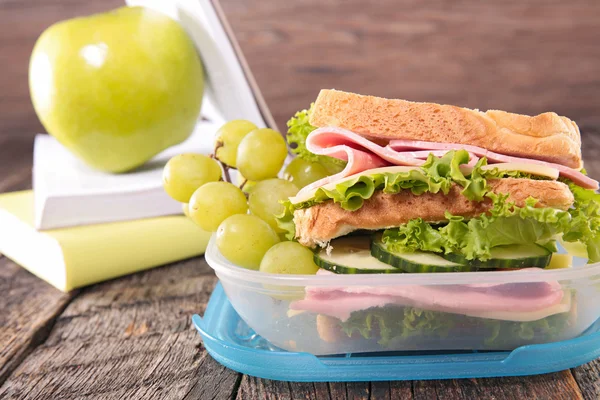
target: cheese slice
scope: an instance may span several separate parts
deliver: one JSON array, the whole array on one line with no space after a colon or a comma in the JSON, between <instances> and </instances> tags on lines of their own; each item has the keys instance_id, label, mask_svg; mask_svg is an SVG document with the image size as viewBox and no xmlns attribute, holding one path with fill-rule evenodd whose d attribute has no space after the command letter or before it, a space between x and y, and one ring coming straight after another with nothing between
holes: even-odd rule
<instances>
[{"instance_id":1,"label":"cheese slice","mask_svg":"<svg viewBox=\"0 0 600 400\"><path fill-rule=\"evenodd\" d=\"M490 319L521 322L536 321L556 314L570 312L572 305L572 296L570 291L564 291L564 295L560 303L554 305L540 310L532 311L522 311L518 312L508 311L479 311L477 312L473 311L465 312L464 315L475 317Z\"/></svg>"},{"instance_id":2,"label":"cheese slice","mask_svg":"<svg viewBox=\"0 0 600 400\"><path fill-rule=\"evenodd\" d=\"M294 197L288 198L292 204L298 204L310 200L315 197L316 191L321 188L328 190L333 190L339 184L363 176L369 176L386 173L396 173L409 172L413 170L420 170L422 167L408 166L390 166L362 171L358 173L329 183L320 187L301 193ZM554 168L542 165L526 163L500 163L483 166L481 169L484 171L496 170L501 171L517 171L556 180L559 175L559 171ZM462 164L461 171L465 174L471 174L472 168Z\"/></svg>"},{"instance_id":3,"label":"cheese slice","mask_svg":"<svg viewBox=\"0 0 600 400\"><path fill-rule=\"evenodd\" d=\"M498 164L493 164L484 166L481 168L483 171L487 171L496 169L499 171L517 171L532 174L532 175L546 177L555 180L559 177L559 170L554 168L542 165L537 164L523 163L500 163Z\"/></svg>"}]
</instances>

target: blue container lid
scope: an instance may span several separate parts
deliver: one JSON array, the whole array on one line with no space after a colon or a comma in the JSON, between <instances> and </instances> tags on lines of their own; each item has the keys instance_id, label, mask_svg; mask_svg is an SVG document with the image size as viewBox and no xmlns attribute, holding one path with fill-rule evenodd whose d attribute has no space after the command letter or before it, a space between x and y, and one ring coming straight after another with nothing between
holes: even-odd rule
<instances>
[{"instance_id":1,"label":"blue container lid","mask_svg":"<svg viewBox=\"0 0 600 400\"><path fill-rule=\"evenodd\" d=\"M600 319L579 337L569 340L545 344L522 346L510 352L459 352L455 351L441 352L401 352L350 354L318 357L305 352L291 352L279 349L255 333L239 316L231 305L219 282L211 296L204 317L193 315L192 320L204 341L204 345L213 358L225 366L242 373L262 378L291 381L365 381L473 378L528 375L554 372L575 367L600 357Z\"/></svg>"}]
</instances>

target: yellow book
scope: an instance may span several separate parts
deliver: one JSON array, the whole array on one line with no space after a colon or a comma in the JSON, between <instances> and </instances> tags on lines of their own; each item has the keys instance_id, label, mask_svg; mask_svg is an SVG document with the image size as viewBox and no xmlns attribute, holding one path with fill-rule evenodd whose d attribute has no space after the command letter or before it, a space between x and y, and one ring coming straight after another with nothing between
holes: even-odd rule
<instances>
[{"instance_id":1,"label":"yellow book","mask_svg":"<svg viewBox=\"0 0 600 400\"><path fill-rule=\"evenodd\" d=\"M61 290L66 291L176 261L204 254L210 235L198 227L185 216L169 216L121 222L65 228L46 231L37 231L34 227L33 191L23 191L10 193L0 194L0 253Z\"/></svg>"}]
</instances>

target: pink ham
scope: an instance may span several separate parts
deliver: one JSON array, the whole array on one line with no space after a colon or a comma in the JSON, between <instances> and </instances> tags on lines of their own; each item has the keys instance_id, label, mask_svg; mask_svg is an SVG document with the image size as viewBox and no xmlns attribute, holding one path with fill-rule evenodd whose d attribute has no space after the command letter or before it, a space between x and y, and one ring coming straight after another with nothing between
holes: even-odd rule
<instances>
[{"instance_id":1,"label":"pink ham","mask_svg":"<svg viewBox=\"0 0 600 400\"><path fill-rule=\"evenodd\" d=\"M309 134L306 140L306 148L311 152L315 154L328 156L349 161L350 154L357 150L367 151L393 165L419 166L423 164L423 160L417 159L414 157L401 155L396 151L388 147L381 146L370 140L348 130L335 127L326 127L317 129Z\"/></svg>"},{"instance_id":2,"label":"pink ham","mask_svg":"<svg viewBox=\"0 0 600 400\"><path fill-rule=\"evenodd\" d=\"M347 161L346 167L340 173L324 178L304 187L298 194L323 186L329 183L366 170L392 165L411 165L418 166L423 164L423 160L412 157L401 156L394 150L379 145L348 130L333 127L331 128L320 128L314 131L307 137L306 146L309 151L318 155L324 155Z\"/></svg>"},{"instance_id":3,"label":"pink ham","mask_svg":"<svg viewBox=\"0 0 600 400\"><path fill-rule=\"evenodd\" d=\"M381 146L366 138L345 129L333 127L318 128L307 137L306 146L309 151L318 155L324 155L347 161L346 167L339 173L319 180L303 188L298 195L329 183L366 170L390 165L411 166L421 166L430 152L412 152L400 153L388 147ZM435 152L437 156L444 154L449 150ZM471 162L476 162L478 158L474 157Z\"/></svg>"},{"instance_id":4,"label":"pink ham","mask_svg":"<svg viewBox=\"0 0 600 400\"><path fill-rule=\"evenodd\" d=\"M298 195L329 183L366 170L390 165L409 166L421 166L430 152L440 157L450 150L464 149L469 152L470 159L469 166L473 166L477 162L479 157L487 157L489 163L512 162L538 164L554 168L560 171L561 175L570 179L582 187L592 189L598 189L598 182L584 175L580 172L562 165L531 159L508 156L492 152L476 146L408 140L393 140L385 147L346 129L334 127L325 127L314 130L306 139L306 148L314 154L329 156L347 161L347 165L340 173L324 178L304 187Z\"/></svg>"},{"instance_id":5,"label":"pink ham","mask_svg":"<svg viewBox=\"0 0 600 400\"><path fill-rule=\"evenodd\" d=\"M336 317L343 321L349 318L352 312L364 310L373 307L382 307L387 305L410 306L430 310L461 314L467 314L481 312L527 312L543 310L560 303L564 295L559 282L533 282L527 283L456 285L401 285L378 287L307 287L305 299L291 303L290 308L296 310L304 310ZM332 274L330 271L320 270L318 275Z\"/></svg>"},{"instance_id":6,"label":"pink ham","mask_svg":"<svg viewBox=\"0 0 600 400\"><path fill-rule=\"evenodd\" d=\"M598 190L599 186L598 182L584 175L580 172L571 168L558 164L532 159L527 159L499 154L479 147L470 145L452 144L420 141L408 140L391 140L387 148L406 154L408 150L416 149L420 150L424 149L429 150L445 151L463 149L471 153L481 157L486 157L490 164L497 163L526 163L542 165L559 170L562 176L570 179L578 185L588 189Z\"/></svg>"}]
</instances>

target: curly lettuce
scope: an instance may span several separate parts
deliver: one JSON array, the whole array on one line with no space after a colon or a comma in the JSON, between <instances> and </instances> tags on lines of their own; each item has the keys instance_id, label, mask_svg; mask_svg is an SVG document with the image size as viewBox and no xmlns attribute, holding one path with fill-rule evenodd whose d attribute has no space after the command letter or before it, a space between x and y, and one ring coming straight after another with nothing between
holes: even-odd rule
<instances>
[{"instance_id":1,"label":"curly lettuce","mask_svg":"<svg viewBox=\"0 0 600 400\"><path fill-rule=\"evenodd\" d=\"M468 220L463 217L446 213L447 223L435 225L419 219L412 220L397 228L385 230L383 240L391 250L406 251L428 251L440 253L458 253L469 259L479 259L483 261L489 259L491 249L495 247L516 244L538 244L555 251L553 239L561 235L563 242L581 242L586 246L589 263L600 262L600 195L591 190L582 188L569 181L565 181L574 195L574 206L565 211L552 208L535 208L535 199L527 199L525 207L518 207L512 202L507 201L508 195L498 195L487 192L486 197L492 200L493 206L489 213Z\"/></svg>"},{"instance_id":2,"label":"curly lettuce","mask_svg":"<svg viewBox=\"0 0 600 400\"><path fill-rule=\"evenodd\" d=\"M551 248L556 235L564 234L570 230L572 219L568 211L551 208L535 208L536 199L529 198L524 207L518 207L512 202L507 201L508 195L497 195L493 193L489 193L485 196L492 201L493 205L489 213L468 220L460 216L455 216L447 212L445 218L449 221L442 225L432 225L419 218L397 228L385 230L382 239L389 249L395 251L424 251L461 254L469 260L476 259L484 261L490 259L492 247L520 244L538 244Z\"/></svg>"},{"instance_id":3,"label":"curly lettuce","mask_svg":"<svg viewBox=\"0 0 600 400\"><path fill-rule=\"evenodd\" d=\"M349 319L341 323L341 330L350 337L357 334L367 339L377 338L380 345L387 347L394 341L414 336L427 337L446 337L454 324L453 318L448 318L439 312L410 307L384 307L382 308L373 308L363 311L359 311L352 313Z\"/></svg>"},{"instance_id":4,"label":"curly lettuce","mask_svg":"<svg viewBox=\"0 0 600 400\"><path fill-rule=\"evenodd\" d=\"M481 321L486 332L486 336L484 340L484 346L492 348L509 348L517 340L521 340L527 342L533 342L536 337L539 342L541 337L545 341L550 341L557 340L569 325L569 319L570 313L559 313L538 320L525 322L511 321L502 321L490 319L482 319Z\"/></svg>"},{"instance_id":5,"label":"curly lettuce","mask_svg":"<svg viewBox=\"0 0 600 400\"><path fill-rule=\"evenodd\" d=\"M570 242L578 241L586 245L589 262L596 262L600 261L600 195L592 190L583 188L575 184L569 180L563 180L569 187L574 197L574 203L572 208L568 210L572 218L569 231L563 236L563 240Z\"/></svg>"},{"instance_id":6,"label":"curly lettuce","mask_svg":"<svg viewBox=\"0 0 600 400\"><path fill-rule=\"evenodd\" d=\"M288 130L287 135L287 141L291 151L299 157L307 161L320 163L325 167L329 174L334 174L340 172L346 165L345 161L330 157L317 155L310 152L306 147L306 139L309 134L317 128L312 126L309 121L310 113L314 104L314 102L309 109L302 110L296 113L287 123Z\"/></svg>"},{"instance_id":7,"label":"curly lettuce","mask_svg":"<svg viewBox=\"0 0 600 400\"><path fill-rule=\"evenodd\" d=\"M427 338L445 338L455 330L460 334L466 327L473 332L481 332L483 348L501 349L514 347L515 342L549 341L558 339L568 326L569 313L555 314L539 320L526 322L495 320L421 309L413 307L397 307L389 306L372 308L352 313L349 319L340 323L341 330L349 337L359 335L367 339L377 339L378 344L385 348L396 346L412 337Z\"/></svg>"}]
</instances>

